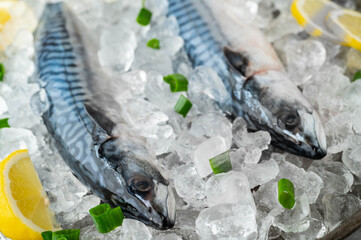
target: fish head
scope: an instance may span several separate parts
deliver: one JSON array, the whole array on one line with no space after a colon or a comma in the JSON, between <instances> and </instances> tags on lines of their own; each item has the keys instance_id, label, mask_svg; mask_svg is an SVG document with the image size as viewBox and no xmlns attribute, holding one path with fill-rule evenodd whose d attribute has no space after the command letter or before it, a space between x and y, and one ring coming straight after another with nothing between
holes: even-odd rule
<instances>
[{"instance_id":1,"label":"fish head","mask_svg":"<svg viewBox=\"0 0 361 240\"><path fill-rule=\"evenodd\" d=\"M103 143L98 151L101 158L105 158L112 166L115 170L120 180L121 184L116 185L116 188L112 192L111 200L114 205L121 206L122 210L127 217L136 219L148 225L158 229L168 229L173 227L175 223L175 200L172 188L167 180L163 177L159 171L149 160L149 154L141 143L135 143L135 141L129 141L129 138L111 138Z\"/></svg>"},{"instance_id":2,"label":"fish head","mask_svg":"<svg viewBox=\"0 0 361 240\"><path fill-rule=\"evenodd\" d=\"M278 71L266 71L252 76L245 80L242 89L242 115L251 129L256 130L264 130L270 132L272 139L272 144L291 153L313 159L321 159L327 154L326 149L326 140L323 128L321 122L317 113L295 85L288 79L285 73Z\"/></svg>"}]
</instances>

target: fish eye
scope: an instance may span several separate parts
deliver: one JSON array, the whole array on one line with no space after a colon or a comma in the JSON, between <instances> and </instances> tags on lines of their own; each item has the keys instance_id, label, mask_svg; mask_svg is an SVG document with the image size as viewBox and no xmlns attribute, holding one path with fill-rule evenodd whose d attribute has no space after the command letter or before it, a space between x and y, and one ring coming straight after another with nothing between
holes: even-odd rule
<instances>
[{"instance_id":1,"label":"fish eye","mask_svg":"<svg viewBox=\"0 0 361 240\"><path fill-rule=\"evenodd\" d=\"M278 120L278 125L282 128L289 130L293 130L299 124L300 120L299 114L295 111L293 112L283 112L283 113L279 115Z\"/></svg>"},{"instance_id":2,"label":"fish eye","mask_svg":"<svg viewBox=\"0 0 361 240\"><path fill-rule=\"evenodd\" d=\"M129 186L129 190L132 194L140 196L144 199L146 199L151 195L153 188L153 182L149 179L147 177L141 176L136 176L129 181L128 186Z\"/></svg>"}]
</instances>

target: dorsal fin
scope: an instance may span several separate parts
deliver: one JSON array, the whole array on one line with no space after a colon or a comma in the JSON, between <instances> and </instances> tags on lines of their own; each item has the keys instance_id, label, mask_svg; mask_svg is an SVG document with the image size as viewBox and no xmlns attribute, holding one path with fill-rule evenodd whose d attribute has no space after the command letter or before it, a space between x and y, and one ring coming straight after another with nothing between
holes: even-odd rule
<instances>
[{"instance_id":1,"label":"dorsal fin","mask_svg":"<svg viewBox=\"0 0 361 240\"><path fill-rule=\"evenodd\" d=\"M89 103L84 103L85 108L89 116L94 120L96 124L100 127L110 136L112 136L112 131L116 125L116 123L112 121L110 117L109 117L101 111L98 107L91 105L87 104Z\"/></svg>"},{"instance_id":2,"label":"dorsal fin","mask_svg":"<svg viewBox=\"0 0 361 240\"><path fill-rule=\"evenodd\" d=\"M224 46L223 49L224 55L228 62L233 68L244 76L246 76L246 71L249 64L249 62L248 58L240 53L240 52L232 50L232 49L227 46Z\"/></svg>"}]
</instances>

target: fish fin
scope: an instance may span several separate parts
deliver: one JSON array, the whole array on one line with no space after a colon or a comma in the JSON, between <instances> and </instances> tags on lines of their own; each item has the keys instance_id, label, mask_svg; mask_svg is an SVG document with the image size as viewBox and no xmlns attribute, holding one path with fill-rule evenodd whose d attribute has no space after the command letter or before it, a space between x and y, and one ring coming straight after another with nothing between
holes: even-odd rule
<instances>
[{"instance_id":1,"label":"fish fin","mask_svg":"<svg viewBox=\"0 0 361 240\"><path fill-rule=\"evenodd\" d=\"M224 46L223 48L223 52L227 61L233 68L244 76L246 76L246 72L248 65L249 67L249 62L248 58L240 53L240 52L232 50L232 49L227 46Z\"/></svg>"},{"instance_id":2,"label":"fish fin","mask_svg":"<svg viewBox=\"0 0 361 240\"><path fill-rule=\"evenodd\" d=\"M101 111L98 107L89 105L88 103L84 103L85 108L89 116L94 120L96 124L100 127L110 136L112 135L112 130L115 128L116 124L114 121L112 121L110 117L109 117Z\"/></svg>"}]
</instances>

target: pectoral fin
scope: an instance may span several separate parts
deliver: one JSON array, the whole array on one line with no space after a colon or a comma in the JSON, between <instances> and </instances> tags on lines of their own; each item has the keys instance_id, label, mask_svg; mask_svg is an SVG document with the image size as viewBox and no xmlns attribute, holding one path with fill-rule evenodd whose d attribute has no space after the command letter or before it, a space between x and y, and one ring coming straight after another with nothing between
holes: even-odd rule
<instances>
[{"instance_id":1,"label":"pectoral fin","mask_svg":"<svg viewBox=\"0 0 361 240\"><path fill-rule=\"evenodd\" d=\"M84 103L85 108L89 116L93 119L96 124L100 127L110 136L112 136L112 131L116 125L116 123L108 116L96 106L88 104L89 103Z\"/></svg>"},{"instance_id":2,"label":"pectoral fin","mask_svg":"<svg viewBox=\"0 0 361 240\"><path fill-rule=\"evenodd\" d=\"M233 50L227 46L226 45L223 49L224 54L229 64L233 69L237 71L244 76L246 76L246 72L247 68L249 65L249 61L247 57L241 53Z\"/></svg>"}]
</instances>

